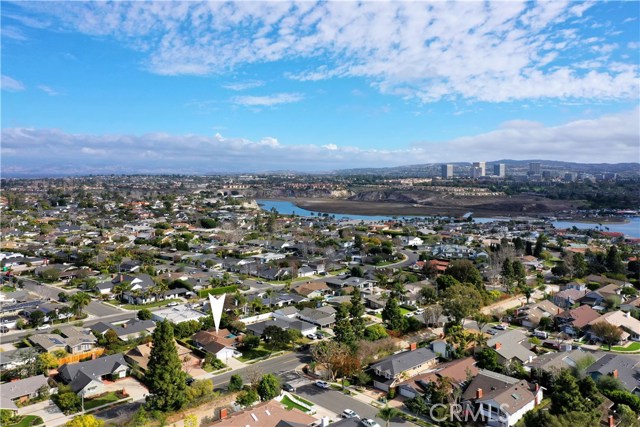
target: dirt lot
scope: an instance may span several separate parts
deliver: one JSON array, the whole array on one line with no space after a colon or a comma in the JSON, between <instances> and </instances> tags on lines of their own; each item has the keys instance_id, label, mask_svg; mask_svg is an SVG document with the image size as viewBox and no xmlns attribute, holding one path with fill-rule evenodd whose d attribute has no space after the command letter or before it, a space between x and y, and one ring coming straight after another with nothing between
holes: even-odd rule
<instances>
[{"instance_id":1,"label":"dirt lot","mask_svg":"<svg viewBox=\"0 0 640 427\"><path fill-rule=\"evenodd\" d=\"M327 199L295 199L291 201L302 208L320 212L359 215L408 215L423 216L437 215L456 216L471 212L477 217L536 215L544 215L562 211L576 209L583 204L579 201L560 201L531 196L449 197L448 196L423 200L420 204L412 203L393 202L381 200L375 201L362 201Z\"/></svg>"}]
</instances>

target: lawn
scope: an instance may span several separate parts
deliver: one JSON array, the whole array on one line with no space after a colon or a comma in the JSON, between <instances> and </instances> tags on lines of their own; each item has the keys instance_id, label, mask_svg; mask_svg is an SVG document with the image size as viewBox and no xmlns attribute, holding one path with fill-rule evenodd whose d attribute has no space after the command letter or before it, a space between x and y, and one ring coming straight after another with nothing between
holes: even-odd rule
<instances>
[{"instance_id":1,"label":"lawn","mask_svg":"<svg viewBox=\"0 0 640 427\"><path fill-rule=\"evenodd\" d=\"M611 349L612 351L623 352L633 352L640 351L640 342L634 342L627 346L612 346ZM603 350L608 350L608 346L606 345L602 345L601 348Z\"/></svg>"},{"instance_id":2,"label":"lawn","mask_svg":"<svg viewBox=\"0 0 640 427\"><path fill-rule=\"evenodd\" d=\"M402 307L400 307L400 311L403 316L407 314L412 312L412 311Z\"/></svg>"},{"instance_id":3,"label":"lawn","mask_svg":"<svg viewBox=\"0 0 640 427\"><path fill-rule=\"evenodd\" d=\"M88 410L110 403L117 401L119 399L115 392L110 392L102 396L84 401L84 410Z\"/></svg>"},{"instance_id":4,"label":"lawn","mask_svg":"<svg viewBox=\"0 0 640 427\"><path fill-rule=\"evenodd\" d=\"M306 413L308 410L302 406L299 405L294 402L287 396L286 396L282 398L281 403L289 410L291 410L295 408L301 411Z\"/></svg>"},{"instance_id":5,"label":"lawn","mask_svg":"<svg viewBox=\"0 0 640 427\"><path fill-rule=\"evenodd\" d=\"M259 347L249 350L244 349L240 351L242 351L242 356L238 358L240 361L245 362L252 360L269 355L270 351L259 346Z\"/></svg>"},{"instance_id":6,"label":"lawn","mask_svg":"<svg viewBox=\"0 0 640 427\"><path fill-rule=\"evenodd\" d=\"M122 305L121 307L128 310L139 310L143 308L150 308L166 306L168 304L172 302L176 302L181 303L183 302L179 299L168 299L166 300L158 301L143 305L138 305L130 304Z\"/></svg>"},{"instance_id":7,"label":"lawn","mask_svg":"<svg viewBox=\"0 0 640 427\"><path fill-rule=\"evenodd\" d=\"M14 292L16 290L15 288L11 286L3 285L1 289L2 292Z\"/></svg>"},{"instance_id":8,"label":"lawn","mask_svg":"<svg viewBox=\"0 0 640 427\"><path fill-rule=\"evenodd\" d=\"M20 417L18 421L18 422L11 424L7 424L7 426L5 427L27 427L39 425L45 424L44 423L41 417L33 415L26 415L28 416Z\"/></svg>"}]
</instances>

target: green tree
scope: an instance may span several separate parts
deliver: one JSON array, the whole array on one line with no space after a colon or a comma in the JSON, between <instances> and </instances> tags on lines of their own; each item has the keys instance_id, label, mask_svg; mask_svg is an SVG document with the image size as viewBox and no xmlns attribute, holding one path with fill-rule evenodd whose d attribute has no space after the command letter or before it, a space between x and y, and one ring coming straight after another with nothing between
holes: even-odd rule
<instances>
[{"instance_id":1,"label":"green tree","mask_svg":"<svg viewBox=\"0 0 640 427\"><path fill-rule=\"evenodd\" d=\"M620 422L619 427L640 427L640 423L638 420L638 415L627 405L623 404L619 404L617 407L617 411L619 415Z\"/></svg>"},{"instance_id":2,"label":"green tree","mask_svg":"<svg viewBox=\"0 0 640 427\"><path fill-rule=\"evenodd\" d=\"M485 348L478 352L475 357L478 363L478 367L489 370L497 372L502 372L502 367L498 360L498 355L493 349L489 348Z\"/></svg>"},{"instance_id":3,"label":"green tree","mask_svg":"<svg viewBox=\"0 0 640 427\"><path fill-rule=\"evenodd\" d=\"M550 410L553 415L565 415L572 411L587 412L592 409L589 405L585 404L586 399L582 396L577 382L569 370L562 370L556 378L551 395L552 404Z\"/></svg>"},{"instance_id":4,"label":"green tree","mask_svg":"<svg viewBox=\"0 0 640 427\"><path fill-rule=\"evenodd\" d=\"M357 340L363 339L365 333L366 323L363 317L365 312L365 308L362 300L361 293L359 289L355 289L352 294L350 300L351 305L349 308L349 313L351 317L351 322L353 329L354 334Z\"/></svg>"},{"instance_id":5,"label":"green tree","mask_svg":"<svg viewBox=\"0 0 640 427\"><path fill-rule=\"evenodd\" d=\"M542 254L544 247L545 238L544 234L539 234L536 241L535 246L533 250L533 256L540 258Z\"/></svg>"},{"instance_id":6,"label":"green tree","mask_svg":"<svg viewBox=\"0 0 640 427\"><path fill-rule=\"evenodd\" d=\"M29 316L29 321L30 325L34 327L34 328L40 326L44 323L44 318L45 316L43 312L38 310L34 310L36 311L31 312Z\"/></svg>"},{"instance_id":7,"label":"green tree","mask_svg":"<svg viewBox=\"0 0 640 427\"><path fill-rule=\"evenodd\" d=\"M173 326L168 320L158 322L152 336L153 346L151 350L148 366L145 376L145 381L149 389L150 396L146 396L151 407L161 411L168 411L180 409L186 401L186 375L182 370L182 365L177 352L174 339Z\"/></svg>"},{"instance_id":8,"label":"green tree","mask_svg":"<svg viewBox=\"0 0 640 427\"><path fill-rule=\"evenodd\" d=\"M230 378L228 387L228 391L231 392L239 391L242 389L243 385L243 381L242 377L238 374L233 374Z\"/></svg>"},{"instance_id":9,"label":"green tree","mask_svg":"<svg viewBox=\"0 0 640 427\"><path fill-rule=\"evenodd\" d=\"M478 289L482 289L483 281L481 274L471 261L467 260L453 260L448 266L444 273L451 276L462 283L469 283L473 285Z\"/></svg>"},{"instance_id":10,"label":"green tree","mask_svg":"<svg viewBox=\"0 0 640 427\"><path fill-rule=\"evenodd\" d=\"M612 245L607 251L606 262L606 266L607 270L611 273L618 274L624 273L625 269L616 245Z\"/></svg>"},{"instance_id":11,"label":"green tree","mask_svg":"<svg viewBox=\"0 0 640 427\"><path fill-rule=\"evenodd\" d=\"M42 353L38 355L37 364L37 368L38 372L42 372L46 375L48 374L48 370L57 368L59 364L57 358L53 354L49 353Z\"/></svg>"},{"instance_id":12,"label":"green tree","mask_svg":"<svg viewBox=\"0 0 640 427\"><path fill-rule=\"evenodd\" d=\"M520 260L513 260L512 264L514 277L520 286L523 286L526 282L526 272L525 268L523 264Z\"/></svg>"},{"instance_id":13,"label":"green tree","mask_svg":"<svg viewBox=\"0 0 640 427\"><path fill-rule=\"evenodd\" d=\"M255 335L250 335L248 334L242 337L242 341L241 348L244 350L251 350L257 348L260 344L260 339L259 337Z\"/></svg>"},{"instance_id":14,"label":"green tree","mask_svg":"<svg viewBox=\"0 0 640 427\"><path fill-rule=\"evenodd\" d=\"M66 423L65 427L104 427L104 421L96 418L95 416L88 414L86 415L80 415L75 417L71 420Z\"/></svg>"},{"instance_id":15,"label":"green tree","mask_svg":"<svg viewBox=\"0 0 640 427\"><path fill-rule=\"evenodd\" d=\"M266 347L272 351L281 350L285 349L290 345L291 341L291 337L286 330L275 325L270 325L265 328L263 332L263 338L265 341Z\"/></svg>"},{"instance_id":16,"label":"green tree","mask_svg":"<svg viewBox=\"0 0 640 427\"><path fill-rule=\"evenodd\" d=\"M333 330L335 337L334 337L336 341L344 343L350 346L354 346L357 340L354 330L353 326L349 317L349 313L347 307L343 304L337 307L335 320L336 320Z\"/></svg>"},{"instance_id":17,"label":"green tree","mask_svg":"<svg viewBox=\"0 0 640 427\"><path fill-rule=\"evenodd\" d=\"M403 331L405 327L406 321L405 317L403 316L399 306L398 301L394 296L388 299L382 312L382 319L386 324L388 329L395 331Z\"/></svg>"},{"instance_id":18,"label":"green tree","mask_svg":"<svg viewBox=\"0 0 640 427\"><path fill-rule=\"evenodd\" d=\"M261 379L256 390L262 401L267 401L272 399L278 396L281 391L281 387L279 379L273 374L264 374Z\"/></svg>"},{"instance_id":19,"label":"green tree","mask_svg":"<svg viewBox=\"0 0 640 427\"><path fill-rule=\"evenodd\" d=\"M443 307L444 313L452 318L455 323L461 324L463 319L477 312L482 303L482 296L476 288L462 284L458 284L451 287L443 293Z\"/></svg>"},{"instance_id":20,"label":"green tree","mask_svg":"<svg viewBox=\"0 0 640 427\"><path fill-rule=\"evenodd\" d=\"M501 271L501 275L503 280L503 283L509 293L511 290L511 286L513 281L514 275L513 265L510 259L506 258L503 263Z\"/></svg>"},{"instance_id":21,"label":"green tree","mask_svg":"<svg viewBox=\"0 0 640 427\"><path fill-rule=\"evenodd\" d=\"M377 416L386 422L386 427L389 427L389 424L391 420L400 416L401 412L397 409L393 407L385 406L378 411Z\"/></svg>"},{"instance_id":22,"label":"green tree","mask_svg":"<svg viewBox=\"0 0 640 427\"><path fill-rule=\"evenodd\" d=\"M350 275L353 277L363 277L364 275L364 273L361 267L357 266L355 266L350 269Z\"/></svg>"},{"instance_id":23,"label":"green tree","mask_svg":"<svg viewBox=\"0 0 640 427\"><path fill-rule=\"evenodd\" d=\"M376 324L366 327L364 337L367 340L372 341L376 341L388 337L388 333L382 324Z\"/></svg>"},{"instance_id":24,"label":"green tree","mask_svg":"<svg viewBox=\"0 0 640 427\"><path fill-rule=\"evenodd\" d=\"M141 320L149 320L152 318L152 314L150 310L146 308L143 308L137 312L137 318Z\"/></svg>"},{"instance_id":25,"label":"green tree","mask_svg":"<svg viewBox=\"0 0 640 427\"><path fill-rule=\"evenodd\" d=\"M458 280L451 276L446 274L442 274L444 275L439 276L436 280L437 291L441 292L447 289L452 286L460 283Z\"/></svg>"},{"instance_id":26,"label":"green tree","mask_svg":"<svg viewBox=\"0 0 640 427\"><path fill-rule=\"evenodd\" d=\"M601 321L596 323L591 326L591 332L601 339L608 345L609 350L611 350L611 346L621 340L622 335L622 331L620 328L605 321Z\"/></svg>"},{"instance_id":27,"label":"green tree","mask_svg":"<svg viewBox=\"0 0 640 427\"><path fill-rule=\"evenodd\" d=\"M241 406L248 407L258 400L259 400L259 396L256 390L252 388L247 389L242 391L237 395L236 403Z\"/></svg>"}]
</instances>

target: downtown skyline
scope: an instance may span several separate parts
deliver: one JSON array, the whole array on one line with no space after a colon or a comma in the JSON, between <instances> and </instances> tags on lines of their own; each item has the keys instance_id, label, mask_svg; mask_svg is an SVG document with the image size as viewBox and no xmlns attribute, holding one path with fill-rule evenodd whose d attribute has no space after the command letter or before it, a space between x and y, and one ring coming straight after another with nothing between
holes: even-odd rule
<instances>
[{"instance_id":1,"label":"downtown skyline","mask_svg":"<svg viewBox=\"0 0 640 427\"><path fill-rule=\"evenodd\" d=\"M590 163L639 161L639 63L638 2L463 3L309 2L178 3L2 2L2 174L180 173L257 172L280 170L316 172L357 167L380 167L412 164L506 159L544 159Z\"/></svg>"}]
</instances>

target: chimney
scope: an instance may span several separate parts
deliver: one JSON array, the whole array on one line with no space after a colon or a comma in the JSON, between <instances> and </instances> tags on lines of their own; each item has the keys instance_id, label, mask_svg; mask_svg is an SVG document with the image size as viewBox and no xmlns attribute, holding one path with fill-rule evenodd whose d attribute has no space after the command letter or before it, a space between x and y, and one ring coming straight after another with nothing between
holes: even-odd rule
<instances>
[{"instance_id":1,"label":"chimney","mask_svg":"<svg viewBox=\"0 0 640 427\"><path fill-rule=\"evenodd\" d=\"M612 376L614 378L618 378L618 374L619 374L617 369L615 369L614 371L613 369Z\"/></svg>"},{"instance_id":2,"label":"chimney","mask_svg":"<svg viewBox=\"0 0 640 427\"><path fill-rule=\"evenodd\" d=\"M476 399L481 399L483 396L483 390L482 388L478 388L476 391Z\"/></svg>"},{"instance_id":3,"label":"chimney","mask_svg":"<svg viewBox=\"0 0 640 427\"><path fill-rule=\"evenodd\" d=\"M609 415L608 418L608 426L610 427L614 427L615 425L614 417L613 415Z\"/></svg>"},{"instance_id":4,"label":"chimney","mask_svg":"<svg viewBox=\"0 0 640 427\"><path fill-rule=\"evenodd\" d=\"M497 350L501 349L501 344L500 342L496 342L495 345L495 350Z\"/></svg>"},{"instance_id":5,"label":"chimney","mask_svg":"<svg viewBox=\"0 0 640 427\"><path fill-rule=\"evenodd\" d=\"M413 342L415 343L411 343L409 349L411 351L413 351L417 349L417 343Z\"/></svg>"},{"instance_id":6,"label":"chimney","mask_svg":"<svg viewBox=\"0 0 640 427\"><path fill-rule=\"evenodd\" d=\"M228 414L228 412L227 408L220 408L219 413L219 419L221 420L227 418Z\"/></svg>"}]
</instances>

